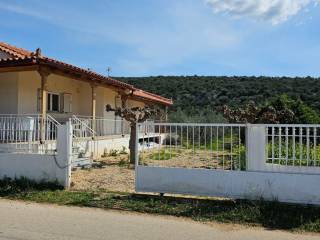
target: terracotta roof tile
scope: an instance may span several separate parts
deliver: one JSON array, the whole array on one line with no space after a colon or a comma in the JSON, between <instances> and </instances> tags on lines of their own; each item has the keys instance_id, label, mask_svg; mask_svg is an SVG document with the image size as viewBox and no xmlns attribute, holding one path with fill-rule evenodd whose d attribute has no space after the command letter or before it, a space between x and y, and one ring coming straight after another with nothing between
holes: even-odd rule
<instances>
[{"instance_id":1,"label":"terracotta roof tile","mask_svg":"<svg viewBox=\"0 0 320 240\"><path fill-rule=\"evenodd\" d=\"M32 52L26 50L21 48L18 48L16 47L3 42L0 42L0 50L14 56L15 57L30 57L32 54Z\"/></svg>"},{"instance_id":2,"label":"terracotta roof tile","mask_svg":"<svg viewBox=\"0 0 320 240\"><path fill-rule=\"evenodd\" d=\"M173 101L164 97L148 92L144 91L140 89L136 89L133 93L133 96L150 100L150 101L154 101L167 105L172 105L173 103Z\"/></svg>"},{"instance_id":3,"label":"terracotta roof tile","mask_svg":"<svg viewBox=\"0 0 320 240\"><path fill-rule=\"evenodd\" d=\"M89 70L85 69L51 58L43 56L38 56L34 53L21 48L16 47L0 41L0 50L13 56L9 58L0 59L0 67L14 66L25 65L31 65L42 64L52 66L69 70L74 72L81 73L86 75L92 79L101 81L102 83L109 84L115 86L129 89L133 91L133 97L142 98L150 101L155 102L166 105L173 105L172 100L165 98L161 96L144 91L133 86L129 84L105 76Z\"/></svg>"}]
</instances>

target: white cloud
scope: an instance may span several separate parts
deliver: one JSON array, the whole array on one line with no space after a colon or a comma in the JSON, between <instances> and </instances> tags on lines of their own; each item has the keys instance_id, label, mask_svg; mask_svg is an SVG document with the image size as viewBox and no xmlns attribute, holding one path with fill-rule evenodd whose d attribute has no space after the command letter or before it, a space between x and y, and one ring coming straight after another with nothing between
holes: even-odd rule
<instances>
[{"instance_id":1,"label":"white cloud","mask_svg":"<svg viewBox=\"0 0 320 240\"><path fill-rule=\"evenodd\" d=\"M266 21L270 22L274 25L284 22L301 11L304 8L311 3L314 3L316 6L320 1L318 0L206 0L207 4L212 7L214 13L223 13L231 16L237 18L245 17L249 17L254 19Z\"/></svg>"},{"instance_id":2,"label":"white cloud","mask_svg":"<svg viewBox=\"0 0 320 240\"><path fill-rule=\"evenodd\" d=\"M21 7L21 6L4 3L0 3L0 10L3 10L15 13L33 17L44 20L51 21L49 20L54 20L53 18L46 14L40 13L42 12L35 11L30 8Z\"/></svg>"}]
</instances>

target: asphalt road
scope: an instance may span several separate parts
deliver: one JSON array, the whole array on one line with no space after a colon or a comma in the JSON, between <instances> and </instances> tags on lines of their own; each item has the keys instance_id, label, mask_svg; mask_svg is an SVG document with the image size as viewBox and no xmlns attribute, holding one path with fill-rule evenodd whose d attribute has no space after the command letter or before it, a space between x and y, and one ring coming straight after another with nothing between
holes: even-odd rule
<instances>
[{"instance_id":1,"label":"asphalt road","mask_svg":"<svg viewBox=\"0 0 320 240\"><path fill-rule=\"evenodd\" d=\"M182 240L208 239L213 240L217 239L222 240L249 240L254 239L265 240L269 239L288 240L307 240L320 239L320 235L307 235L295 234L279 231L270 231L258 228L246 228L237 226L217 224L210 225L198 223L187 220L170 217L164 217L103 210L95 209L57 206L4 200L0 200L0 240L20 240L39 239L43 240L52 239L56 240L65 239L111 239L115 240L148 239Z\"/></svg>"}]
</instances>

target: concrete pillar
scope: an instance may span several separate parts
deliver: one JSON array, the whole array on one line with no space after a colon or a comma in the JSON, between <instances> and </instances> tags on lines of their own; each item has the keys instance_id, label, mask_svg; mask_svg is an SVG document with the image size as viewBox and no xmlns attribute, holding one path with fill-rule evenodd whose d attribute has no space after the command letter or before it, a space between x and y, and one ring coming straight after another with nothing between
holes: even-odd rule
<instances>
[{"instance_id":1,"label":"concrete pillar","mask_svg":"<svg viewBox=\"0 0 320 240\"><path fill-rule=\"evenodd\" d=\"M72 150L72 125L70 121L69 121L64 125L58 125L57 144L56 169L56 176L58 180L65 188L69 188L70 187L71 179L71 172Z\"/></svg>"},{"instance_id":2,"label":"concrete pillar","mask_svg":"<svg viewBox=\"0 0 320 240\"><path fill-rule=\"evenodd\" d=\"M266 162L266 131L265 126L261 125L254 125L248 124L246 128L246 155L247 161L246 165L248 171L263 171L265 170Z\"/></svg>"}]
</instances>

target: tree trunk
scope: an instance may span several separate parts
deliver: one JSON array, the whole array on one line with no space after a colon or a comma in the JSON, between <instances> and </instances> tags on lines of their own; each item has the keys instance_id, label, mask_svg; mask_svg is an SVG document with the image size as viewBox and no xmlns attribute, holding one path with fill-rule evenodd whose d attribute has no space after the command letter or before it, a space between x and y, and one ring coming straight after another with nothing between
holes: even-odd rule
<instances>
[{"instance_id":1,"label":"tree trunk","mask_svg":"<svg viewBox=\"0 0 320 240\"><path fill-rule=\"evenodd\" d=\"M135 164L136 150L136 145L135 147L136 141L136 125L135 123L131 123L130 126L131 130L130 135L129 145L130 155L130 162L131 164Z\"/></svg>"}]
</instances>

